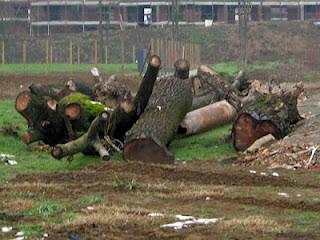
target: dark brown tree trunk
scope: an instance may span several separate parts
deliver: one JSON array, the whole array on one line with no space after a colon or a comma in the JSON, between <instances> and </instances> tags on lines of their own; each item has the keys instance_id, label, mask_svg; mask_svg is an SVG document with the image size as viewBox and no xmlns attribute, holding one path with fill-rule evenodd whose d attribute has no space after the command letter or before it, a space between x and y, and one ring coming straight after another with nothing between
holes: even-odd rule
<instances>
[{"instance_id":1,"label":"dark brown tree trunk","mask_svg":"<svg viewBox=\"0 0 320 240\"><path fill-rule=\"evenodd\" d=\"M178 70L175 75L184 77L185 79L174 77L161 78L156 84L145 111L140 117L139 119L126 135L125 144L123 152L125 160L135 160L148 162L165 163L174 163L174 156L167 150L166 145L172 140L176 133L180 123L190 109L192 102L192 98L191 83L184 71ZM189 72L189 64L184 63L186 69L187 67ZM177 62L181 67L181 62Z\"/></svg>"},{"instance_id":2,"label":"dark brown tree trunk","mask_svg":"<svg viewBox=\"0 0 320 240\"><path fill-rule=\"evenodd\" d=\"M65 126L63 118L55 111L50 108L47 101L44 97L34 95L28 91L24 91L17 96L15 105L16 111L22 115L28 122L29 128L39 131L43 137L43 141L48 144L53 145L57 143L65 142L68 138L67 130Z\"/></svg>"},{"instance_id":3,"label":"dark brown tree trunk","mask_svg":"<svg viewBox=\"0 0 320 240\"><path fill-rule=\"evenodd\" d=\"M278 139L284 137L291 129L292 124L302 119L297 110L297 103L298 91L294 91L279 95L271 94L259 96L247 103L246 103L233 124L232 132L233 138L233 143L236 149L240 151L244 151L258 139L266 135L271 134Z\"/></svg>"},{"instance_id":4,"label":"dark brown tree trunk","mask_svg":"<svg viewBox=\"0 0 320 240\"><path fill-rule=\"evenodd\" d=\"M159 57L154 55L150 58L147 70L143 78L139 89L134 99L133 100L131 94L125 97L121 103L113 110L110 116L105 124L100 124L93 126L97 122L99 122L98 117L94 120L89 129L94 129L99 128L99 132L103 132L103 135L107 135L111 137L116 139L123 140L127 131L131 128L145 109L147 105L148 101L153 89L154 84L156 80L158 72L160 68L161 62ZM66 144L58 145L52 153L53 157L59 158L83 151L87 151L93 144L88 142L88 138L85 134L81 137L77 139ZM93 149L97 150L101 154L103 150L95 139L94 143L99 146Z\"/></svg>"}]
</instances>

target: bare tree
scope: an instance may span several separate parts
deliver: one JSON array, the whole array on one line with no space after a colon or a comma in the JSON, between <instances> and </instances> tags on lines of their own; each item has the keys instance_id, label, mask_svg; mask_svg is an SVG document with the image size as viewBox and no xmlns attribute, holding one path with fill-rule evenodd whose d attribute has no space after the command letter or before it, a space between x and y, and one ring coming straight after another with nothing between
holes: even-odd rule
<instances>
[{"instance_id":1,"label":"bare tree","mask_svg":"<svg viewBox=\"0 0 320 240\"><path fill-rule=\"evenodd\" d=\"M251 1L249 0L238 0L238 6L239 26L239 30L240 50L240 64L241 70L245 70L247 65L248 57L248 23L251 10Z\"/></svg>"}]
</instances>

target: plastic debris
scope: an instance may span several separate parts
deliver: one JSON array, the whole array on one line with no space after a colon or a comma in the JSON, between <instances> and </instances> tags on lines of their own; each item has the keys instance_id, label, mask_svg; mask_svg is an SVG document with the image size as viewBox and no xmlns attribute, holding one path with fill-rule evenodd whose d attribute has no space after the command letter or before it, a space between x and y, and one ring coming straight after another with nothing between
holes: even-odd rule
<instances>
[{"instance_id":1,"label":"plastic debris","mask_svg":"<svg viewBox=\"0 0 320 240\"><path fill-rule=\"evenodd\" d=\"M22 231L18 232L16 234L17 237L24 236L24 232Z\"/></svg>"},{"instance_id":2,"label":"plastic debris","mask_svg":"<svg viewBox=\"0 0 320 240\"><path fill-rule=\"evenodd\" d=\"M252 174L256 174L256 171L254 170L250 170L248 171Z\"/></svg>"},{"instance_id":3,"label":"plastic debris","mask_svg":"<svg viewBox=\"0 0 320 240\"><path fill-rule=\"evenodd\" d=\"M12 231L12 227L2 227L1 230L3 233L8 233Z\"/></svg>"},{"instance_id":4,"label":"plastic debris","mask_svg":"<svg viewBox=\"0 0 320 240\"><path fill-rule=\"evenodd\" d=\"M193 225L204 225L213 224L217 223L220 219L218 218L204 219L206 218L201 218L199 219L189 220L185 221L172 223L168 224L161 225L160 227L163 228L172 228L176 230L180 230L184 228L187 228Z\"/></svg>"},{"instance_id":5,"label":"plastic debris","mask_svg":"<svg viewBox=\"0 0 320 240\"><path fill-rule=\"evenodd\" d=\"M87 210L91 211L95 210L94 207L90 206L89 207L88 205Z\"/></svg>"},{"instance_id":6,"label":"plastic debris","mask_svg":"<svg viewBox=\"0 0 320 240\"><path fill-rule=\"evenodd\" d=\"M149 213L148 216L151 217L160 217L165 216L161 213Z\"/></svg>"},{"instance_id":7,"label":"plastic debris","mask_svg":"<svg viewBox=\"0 0 320 240\"><path fill-rule=\"evenodd\" d=\"M207 198L204 200L208 201L212 198L208 197L205 197Z\"/></svg>"},{"instance_id":8,"label":"plastic debris","mask_svg":"<svg viewBox=\"0 0 320 240\"><path fill-rule=\"evenodd\" d=\"M44 233L43 236L44 238L48 238L50 236L46 233Z\"/></svg>"},{"instance_id":9,"label":"plastic debris","mask_svg":"<svg viewBox=\"0 0 320 240\"><path fill-rule=\"evenodd\" d=\"M11 240L24 240L24 236L21 236L17 237Z\"/></svg>"},{"instance_id":10,"label":"plastic debris","mask_svg":"<svg viewBox=\"0 0 320 240\"><path fill-rule=\"evenodd\" d=\"M269 175L265 172L261 172L260 175L263 176L267 176Z\"/></svg>"},{"instance_id":11,"label":"plastic debris","mask_svg":"<svg viewBox=\"0 0 320 240\"><path fill-rule=\"evenodd\" d=\"M195 220L195 217L191 216L178 215L174 216L176 217L176 219L183 221L191 220Z\"/></svg>"},{"instance_id":12,"label":"plastic debris","mask_svg":"<svg viewBox=\"0 0 320 240\"><path fill-rule=\"evenodd\" d=\"M5 163L7 165L14 166L12 165L17 165L17 161L13 160L6 160Z\"/></svg>"},{"instance_id":13,"label":"plastic debris","mask_svg":"<svg viewBox=\"0 0 320 240\"><path fill-rule=\"evenodd\" d=\"M160 112L162 108L160 108L162 107L158 105L157 108Z\"/></svg>"},{"instance_id":14,"label":"plastic debris","mask_svg":"<svg viewBox=\"0 0 320 240\"><path fill-rule=\"evenodd\" d=\"M281 192L277 194L280 196L282 196L288 198L289 197L288 193Z\"/></svg>"},{"instance_id":15,"label":"plastic debris","mask_svg":"<svg viewBox=\"0 0 320 240\"><path fill-rule=\"evenodd\" d=\"M302 197L302 195L300 194L296 194L297 197Z\"/></svg>"},{"instance_id":16,"label":"plastic debris","mask_svg":"<svg viewBox=\"0 0 320 240\"><path fill-rule=\"evenodd\" d=\"M277 177L279 177L279 174L275 172L274 173L273 171L272 176Z\"/></svg>"}]
</instances>

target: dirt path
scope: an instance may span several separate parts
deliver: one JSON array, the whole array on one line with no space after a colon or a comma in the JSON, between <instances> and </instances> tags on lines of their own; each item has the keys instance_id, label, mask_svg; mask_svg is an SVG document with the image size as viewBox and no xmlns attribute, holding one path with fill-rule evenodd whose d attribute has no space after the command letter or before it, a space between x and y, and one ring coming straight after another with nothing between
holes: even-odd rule
<instances>
[{"instance_id":1,"label":"dirt path","mask_svg":"<svg viewBox=\"0 0 320 240\"><path fill-rule=\"evenodd\" d=\"M272 176L272 172L256 168L257 174L250 173L249 169L245 168L220 165L214 161L191 161L186 163L181 162L172 166L148 165L139 163L109 162L96 166L92 166L79 171L47 174L21 174L0 189L0 196L2 200L0 204L0 220L6 219L11 225L22 224L38 224L45 221L44 231L49 234L49 239L65 239L72 234L80 239L276 239L318 239L320 235L319 229L312 226L312 232L300 231L292 220L303 213L316 212L320 211L319 189L320 185L318 181L305 171L297 172L293 179L292 172L282 170L277 172L280 176ZM53 215L46 219L28 215L28 204L18 211L12 207L19 203L31 201L36 202L45 199L66 204L64 211ZM177 214L190 215L197 217L216 218L223 218L217 225L196 226L181 230L163 229L159 225L177 221L173 216ZM89 206L93 208L89 211L87 205L80 200L87 196L102 196L104 201ZM119 179L126 184L133 183L133 191L120 187ZM77 219L66 221L63 216L68 213L77 214ZM164 217L151 217L147 215L153 212L163 213ZM291 197L284 197L277 194L284 191ZM261 171L266 172L268 176L261 176ZM304 197L297 197L299 193ZM277 215L280 211L284 215Z\"/></svg>"}]
</instances>

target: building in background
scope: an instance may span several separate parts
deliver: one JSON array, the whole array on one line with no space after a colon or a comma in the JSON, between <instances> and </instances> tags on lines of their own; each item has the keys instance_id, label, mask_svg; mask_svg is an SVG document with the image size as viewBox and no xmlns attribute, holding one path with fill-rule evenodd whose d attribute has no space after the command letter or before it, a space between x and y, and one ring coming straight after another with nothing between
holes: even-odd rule
<instances>
[{"instance_id":1,"label":"building in background","mask_svg":"<svg viewBox=\"0 0 320 240\"><path fill-rule=\"evenodd\" d=\"M11 25L15 31L23 31L30 34L45 34L69 32L83 32L97 29L100 24L107 25L110 27L119 27L121 23L126 27L149 26L160 27L172 23L172 6L174 2L178 2L179 24L189 24L209 26L216 23L235 23L237 19L237 10L238 2L225 0L205 1L180 1L176 0L170 1L140 1L124 0L122 1L94 0L0 0L0 29ZM318 1L289 1L268 0L264 1L251 1L251 21L267 21L276 20L280 21L303 20L316 20L320 18L320 7Z\"/></svg>"}]
</instances>

